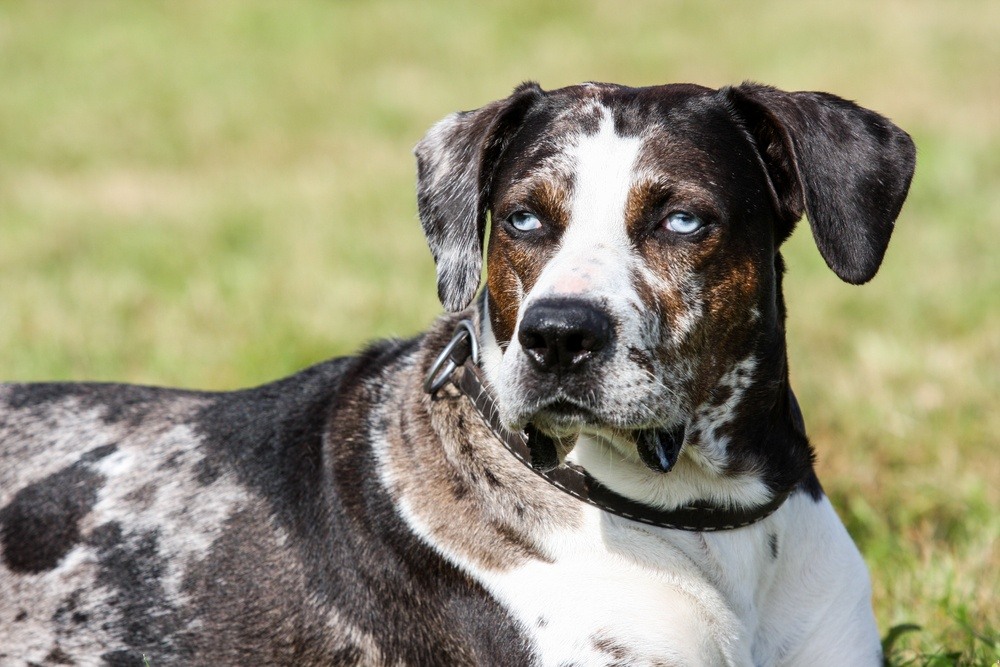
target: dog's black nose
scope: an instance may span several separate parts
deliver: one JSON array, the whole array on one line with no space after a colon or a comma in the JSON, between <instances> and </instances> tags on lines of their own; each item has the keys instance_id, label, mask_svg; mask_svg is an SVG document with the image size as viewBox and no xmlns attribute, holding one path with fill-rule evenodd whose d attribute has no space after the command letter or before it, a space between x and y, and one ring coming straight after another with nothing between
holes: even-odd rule
<instances>
[{"instance_id":1,"label":"dog's black nose","mask_svg":"<svg viewBox=\"0 0 1000 667\"><path fill-rule=\"evenodd\" d=\"M549 371L554 370L567 371L579 368L612 341L613 327L608 315L594 305L582 300L559 299L555 300L540 301L530 306L523 317L519 328L518 339L524 351L540 370Z\"/></svg>"}]
</instances>

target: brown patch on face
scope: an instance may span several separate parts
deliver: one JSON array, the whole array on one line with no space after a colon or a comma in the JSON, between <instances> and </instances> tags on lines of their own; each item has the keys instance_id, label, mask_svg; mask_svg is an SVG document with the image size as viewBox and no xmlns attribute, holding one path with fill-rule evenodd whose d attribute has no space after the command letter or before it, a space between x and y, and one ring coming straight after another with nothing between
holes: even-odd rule
<instances>
[{"instance_id":1,"label":"brown patch on face","mask_svg":"<svg viewBox=\"0 0 1000 667\"><path fill-rule=\"evenodd\" d=\"M734 328L740 325L740 316L745 315L756 301L760 280L758 264L754 257L746 254L735 257L725 257L726 261L720 262L716 270L711 272L713 280L707 286L706 294L709 314L714 318L731 322Z\"/></svg>"},{"instance_id":2,"label":"brown patch on face","mask_svg":"<svg viewBox=\"0 0 1000 667\"><path fill-rule=\"evenodd\" d=\"M661 337L670 335L687 313L688 309L680 290L651 284L641 272L635 272L632 278L633 287L641 303L650 311L644 315L644 319L657 319L661 322L660 333ZM668 262L670 258L661 256L654 252L646 251L640 248L643 263L656 275L669 276L678 271L677 267ZM658 347L663 347L664 342Z\"/></svg>"},{"instance_id":3,"label":"brown patch on face","mask_svg":"<svg viewBox=\"0 0 1000 667\"><path fill-rule=\"evenodd\" d=\"M706 298L707 310L705 314L706 344L717 351L712 360L703 360L701 378L696 394L697 402L712 406L719 406L729 400L731 391L719 385L720 378L749 356L761 357L759 347L762 334L767 330L762 327L762 321L771 318L762 312L766 309L762 292L761 264L749 254L730 255L710 273L712 279L706 282Z\"/></svg>"},{"instance_id":4,"label":"brown patch on face","mask_svg":"<svg viewBox=\"0 0 1000 667\"><path fill-rule=\"evenodd\" d=\"M468 399L449 385L432 399L422 392L408 392L399 405L385 405L386 415L392 415L386 434L389 469L394 480L389 493L405 502L438 544L486 569L508 570L528 560L551 561L541 545L543 535L551 530L576 526L581 520L580 508L570 497L544 482L511 455L489 430ZM444 341L428 340L423 361L394 379L402 386L420 387L423 370Z\"/></svg>"},{"instance_id":5,"label":"brown patch on face","mask_svg":"<svg viewBox=\"0 0 1000 667\"><path fill-rule=\"evenodd\" d=\"M527 210L537 215L544 225L548 226L560 233L569 223L569 202L571 183L569 179L559 176L545 176L511 184L497 197L492 210L497 213L497 220L501 221L512 213L519 210Z\"/></svg>"},{"instance_id":6,"label":"brown patch on face","mask_svg":"<svg viewBox=\"0 0 1000 667\"><path fill-rule=\"evenodd\" d=\"M751 353L760 334L764 296L762 292L764 261L749 243L728 243L726 251L706 268L704 298L706 306L704 324L706 344L716 352L710 363L704 363L697 393L697 401L720 404L726 401L716 394L726 392L718 387L719 378Z\"/></svg>"},{"instance_id":7,"label":"brown patch on face","mask_svg":"<svg viewBox=\"0 0 1000 667\"><path fill-rule=\"evenodd\" d=\"M545 220L553 224L560 230L564 230L569 222L569 184L562 184L546 180L541 182L532 192L529 198L529 202L534 203L537 212L541 214Z\"/></svg>"},{"instance_id":8,"label":"brown patch on face","mask_svg":"<svg viewBox=\"0 0 1000 667\"><path fill-rule=\"evenodd\" d=\"M489 312L493 332L502 349L511 340L523 296L531 289L541 272L549 255L541 256L538 252L511 238L504 231L497 231L496 224L489 243L487 285L490 303Z\"/></svg>"},{"instance_id":9,"label":"brown patch on face","mask_svg":"<svg viewBox=\"0 0 1000 667\"><path fill-rule=\"evenodd\" d=\"M497 201L492 210L497 213L493 219L487 261L487 287L490 299L490 317L494 335L502 347L511 340L523 296L531 290L554 251L556 243L568 224L571 181L567 178L551 175L545 178L521 182L502 189ZM505 218L517 210L528 210L538 216L544 228L530 237L516 237L506 227Z\"/></svg>"},{"instance_id":10,"label":"brown patch on face","mask_svg":"<svg viewBox=\"0 0 1000 667\"><path fill-rule=\"evenodd\" d=\"M667 194L659 184L653 181L644 181L631 189L628 193L625 208L625 217L626 227L632 237L642 235L648 230L644 229L649 221L650 215Z\"/></svg>"}]
</instances>

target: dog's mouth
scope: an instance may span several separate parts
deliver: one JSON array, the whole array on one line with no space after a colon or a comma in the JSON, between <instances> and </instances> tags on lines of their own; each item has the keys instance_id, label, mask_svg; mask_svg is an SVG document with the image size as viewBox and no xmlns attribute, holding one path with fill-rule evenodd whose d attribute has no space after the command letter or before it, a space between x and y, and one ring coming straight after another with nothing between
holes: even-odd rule
<instances>
[{"instance_id":1,"label":"dog's mouth","mask_svg":"<svg viewBox=\"0 0 1000 667\"><path fill-rule=\"evenodd\" d=\"M534 405L519 414L513 425L516 431L525 428L528 424L532 424L554 437L563 438L577 434L590 425L602 424L603 420L595 408L584 401L570 397L558 390L555 395L539 401Z\"/></svg>"},{"instance_id":2,"label":"dog's mouth","mask_svg":"<svg viewBox=\"0 0 1000 667\"><path fill-rule=\"evenodd\" d=\"M555 426L577 426L595 421L597 417L589 407L580 403L564 398L559 398L545 405L536 418L540 416L546 421L551 423Z\"/></svg>"},{"instance_id":3,"label":"dog's mouth","mask_svg":"<svg viewBox=\"0 0 1000 667\"><path fill-rule=\"evenodd\" d=\"M549 469L557 465L561 457L572 448L575 439L580 433L589 432L606 436L608 429L596 426L602 422L590 407L569 399L560 397L547 403L535 413L524 427L528 437L534 468ZM677 461L684 442L685 430L683 423L670 428L613 429L613 439L623 438L633 440L639 457L648 468L659 473L667 473L673 468Z\"/></svg>"}]
</instances>

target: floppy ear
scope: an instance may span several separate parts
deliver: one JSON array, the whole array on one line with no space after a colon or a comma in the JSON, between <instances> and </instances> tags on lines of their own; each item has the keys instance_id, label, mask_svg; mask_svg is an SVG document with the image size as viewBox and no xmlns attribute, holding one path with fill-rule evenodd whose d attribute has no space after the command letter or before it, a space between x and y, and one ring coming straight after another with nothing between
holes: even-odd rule
<instances>
[{"instance_id":1,"label":"floppy ear","mask_svg":"<svg viewBox=\"0 0 1000 667\"><path fill-rule=\"evenodd\" d=\"M805 211L816 243L828 266L844 281L859 285L871 279L880 267L897 217L907 193L915 166L915 147L909 135L883 116L836 96L815 92L785 92L758 84L748 83L722 90L756 142L770 179L780 221L779 242L785 239Z\"/></svg>"},{"instance_id":2,"label":"floppy ear","mask_svg":"<svg viewBox=\"0 0 1000 667\"><path fill-rule=\"evenodd\" d=\"M452 114L433 126L415 148L418 166L418 208L422 226L436 264L439 298L446 309L452 312L464 309L473 299L480 283L487 208L494 168L498 159L530 109L544 93L536 83L529 82L521 85L507 99L494 102L477 110Z\"/></svg>"}]
</instances>

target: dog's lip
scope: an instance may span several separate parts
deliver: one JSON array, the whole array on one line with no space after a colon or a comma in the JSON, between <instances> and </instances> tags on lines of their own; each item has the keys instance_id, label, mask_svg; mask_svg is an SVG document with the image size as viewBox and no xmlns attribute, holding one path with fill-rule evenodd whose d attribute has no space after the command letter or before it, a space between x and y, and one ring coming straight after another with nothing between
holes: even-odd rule
<instances>
[{"instance_id":1,"label":"dog's lip","mask_svg":"<svg viewBox=\"0 0 1000 667\"><path fill-rule=\"evenodd\" d=\"M657 431L673 430L677 425L648 424L628 424L616 423L603 418L597 409L581 401L560 394L534 406L531 410L525 412L511 424L512 430L521 430L531 423L545 432L555 434L570 429L577 433L584 433L616 439L626 439L638 444L645 433Z\"/></svg>"},{"instance_id":2,"label":"dog's lip","mask_svg":"<svg viewBox=\"0 0 1000 667\"><path fill-rule=\"evenodd\" d=\"M523 429L529 422L541 426L545 430L544 426L550 424L554 426L566 427L570 426L578 428L585 425L598 424L602 422L591 406L561 395L557 395L535 406L520 417L514 424L516 430Z\"/></svg>"},{"instance_id":3,"label":"dog's lip","mask_svg":"<svg viewBox=\"0 0 1000 667\"><path fill-rule=\"evenodd\" d=\"M569 416L582 415L592 415L593 413L589 407L568 399L560 398L546 404L539 412L544 412L552 414Z\"/></svg>"}]
</instances>

